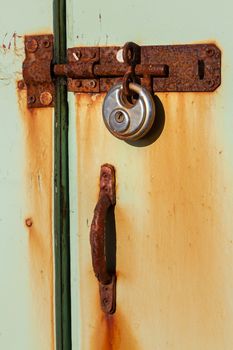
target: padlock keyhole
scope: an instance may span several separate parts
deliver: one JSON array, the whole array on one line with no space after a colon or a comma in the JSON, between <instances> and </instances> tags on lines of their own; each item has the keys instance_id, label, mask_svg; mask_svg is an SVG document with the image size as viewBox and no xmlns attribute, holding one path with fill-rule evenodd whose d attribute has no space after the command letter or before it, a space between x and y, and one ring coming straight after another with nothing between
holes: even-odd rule
<instances>
[{"instance_id":1,"label":"padlock keyhole","mask_svg":"<svg viewBox=\"0 0 233 350\"><path fill-rule=\"evenodd\" d=\"M118 84L112 87L104 99L103 110L103 117L105 124L110 132L117 137L124 140L138 140L148 133L153 124L155 116L155 107L153 98L150 93L150 92L140 85L131 82L129 85L132 95L136 93L137 99L129 101L123 90L123 84Z\"/></svg>"},{"instance_id":2,"label":"padlock keyhole","mask_svg":"<svg viewBox=\"0 0 233 350\"><path fill-rule=\"evenodd\" d=\"M124 122L125 118L124 113L121 111L117 111L115 114L115 119L117 123L121 123Z\"/></svg>"}]
</instances>

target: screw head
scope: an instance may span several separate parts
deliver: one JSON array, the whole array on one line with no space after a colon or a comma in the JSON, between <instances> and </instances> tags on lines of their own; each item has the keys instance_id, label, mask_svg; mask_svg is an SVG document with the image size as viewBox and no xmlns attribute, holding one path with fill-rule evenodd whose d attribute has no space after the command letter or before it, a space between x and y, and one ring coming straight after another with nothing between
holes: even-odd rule
<instances>
[{"instance_id":1,"label":"screw head","mask_svg":"<svg viewBox=\"0 0 233 350\"><path fill-rule=\"evenodd\" d=\"M50 41L47 39L46 39L42 41L43 46L46 48L48 48L50 45Z\"/></svg>"},{"instance_id":2,"label":"screw head","mask_svg":"<svg viewBox=\"0 0 233 350\"><path fill-rule=\"evenodd\" d=\"M206 49L206 54L210 57L212 57L215 53L215 52L214 48L210 47Z\"/></svg>"},{"instance_id":3,"label":"screw head","mask_svg":"<svg viewBox=\"0 0 233 350\"><path fill-rule=\"evenodd\" d=\"M28 104L34 104L36 101L36 97L33 95L29 96L28 96L27 100Z\"/></svg>"},{"instance_id":4,"label":"screw head","mask_svg":"<svg viewBox=\"0 0 233 350\"><path fill-rule=\"evenodd\" d=\"M51 103L53 99L52 94L50 92L46 91L45 91L41 93L40 96L40 101L43 106L49 106Z\"/></svg>"},{"instance_id":5,"label":"screw head","mask_svg":"<svg viewBox=\"0 0 233 350\"><path fill-rule=\"evenodd\" d=\"M79 80L78 79L75 83L75 85L78 89L79 88L82 86L82 82Z\"/></svg>"},{"instance_id":6,"label":"screw head","mask_svg":"<svg viewBox=\"0 0 233 350\"><path fill-rule=\"evenodd\" d=\"M32 38L33 39L28 39L26 42L26 50L29 52L35 52L38 48L38 43L36 39Z\"/></svg>"},{"instance_id":7,"label":"screw head","mask_svg":"<svg viewBox=\"0 0 233 350\"><path fill-rule=\"evenodd\" d=\"M27 218L25 221L25 223L27 227L31 227L33 223L31 218Z\"/></svg>"},{"instance_id":8,"label":"screw head","mask_svg":"<svg viewBox=\"0 0 233 350\"><path fill-rule=\"evenodd\" d=\"M21 81L18 81L17 86L19 90L20 88L20 90L25 88L25 84L23 80L19 80Z\"/></svg>"},{"instance_id":9,"label":"screw head","mask_svg":"<svg viewBox=\"0 0 233 350\"><path fill-rule=\"evenodd\" d=\"M107 306L107 305L109 302L107 298L104 298L103 301L103 305L106 306Z\"/></svg>"},{"instance_id":10,"label":"screw head","mask_svg":"<svg viewBox=\"0 0 233 350\"><path fill-rule=\"evenodd\" d=\"M95 88L96 86L96 81L95 80L91 80L89 83L90 88Z\"/></svg>"}]
</instances>

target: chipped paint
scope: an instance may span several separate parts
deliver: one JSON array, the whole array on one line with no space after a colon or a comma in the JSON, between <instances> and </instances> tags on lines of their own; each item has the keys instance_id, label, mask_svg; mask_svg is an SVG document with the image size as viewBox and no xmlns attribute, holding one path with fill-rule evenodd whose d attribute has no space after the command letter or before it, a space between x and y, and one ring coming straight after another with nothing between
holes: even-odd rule
<instances>
[{"instance_id":1,"label":"chipped paint","mask_svg":"<svg viewBox=\"0 0 233 350\"><path fill-rule=\"evenodd\" d=\"M223 146L220 133L221 117L212 106L214 100L218 98L218 93L206 94L202 93L176 94L158 94L165 111L165 124L160 136L143 148L130 145L111 136L104 125L101 114L103 95L95 95L95 99L86 95L76 95L77 121L76 135L77 139L78 205L78 232L80 287L80 332L82 349L96 349L97 343L104 349L173 349L177 350L216 349L231 349L233 338L231 330L233 326L233 311L231 305L231 297L233 286L228 277L227 268L232 274L233 252L228 237L233 230L232 223L228 219L226 207L233 209L233 203L225 193L229 187L228 176L222 172L223 162L221 158ZM100 310L97 285L93 275L89 242L89 228L86 222L91 222L93 209L98 197L98 183L99 167L104 161L114 165L117 171L117 204L116 208L117 260L118 281L117 288L117 311L113 317L106 318ZM224 172L231 174L233 169L224 167Z\"/></svg>"},{"instance_id":2,"label":"chipped paint","mask_svg":"<svg viewBox=\"0 0 233 350\"><path fill-rule=\"evenodd\" d=\"M14 32L12 33L5 33L4 37L0 41L0 59L1 63L0 68L0 86L5 86L15 82L16 79L20 79L22 75L22 61L24 53L23 40L23 36Z\"/></svg>"}]
</instances>

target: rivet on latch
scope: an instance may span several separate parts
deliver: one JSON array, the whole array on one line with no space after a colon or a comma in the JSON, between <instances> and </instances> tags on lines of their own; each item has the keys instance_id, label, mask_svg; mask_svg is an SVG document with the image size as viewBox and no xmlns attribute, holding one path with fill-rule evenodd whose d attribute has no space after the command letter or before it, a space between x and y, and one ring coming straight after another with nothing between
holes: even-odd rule
<instances>
[{"instance_id":1,"label":"rivet on latch","mask_svg":"<svg viewBox=\"0 0 233 350\"><path fill-rule=\"evenodd\" d=\"M29 96L28 96L27 100L28 104L34 104L36 101L36 97L33 95Z\"/></svg>"},{"instance_id":2,"label":"rivet on latch","mask_svg":"<svg viewBox=\"0 0 233 350\"><path fill-rule=\"evenodd\" d=\"M29 52L34 52L36 51L38 47L38 43L36 39L29 39L26 43L26 50Z\"/></svg>"},{"instance_id":3,"label":"rivet on latch","mask_svg":"<svg viewBox=\"0 0 233 350\"><path fill-rule=\"evenodd\" d=\"M82 81L78 80L76 82L75 80L75 85L78 89L79 88L82 86Z\"/></svg>"},{"instance_id":4,"label":"rivet on latch","mask_svg":"<svg viewBox=\"0 0 233 350\"><path fill-rule=\"evenodd\" d=\"M94 80L90 80L88 84L90 87L91 88L95 88L96 86L96 81Z\"/></svg>"},{"instance_id":5,"label":"rivet on latch","mask_svg":"<svg viewBox=\"0 0 233 350\"><path fill-rule=\"evenodd\" d=\"M46 39L42 41L43 46L46 48L48 48L50 45L50 41L47 39Z\"/></svg>"},{"instance_id":6,"label":"rivet on latch","mask_svg":"<svg viewBox=\"0 0 233 350\"><path fill-rule=\"evenodd\" d=\"M22 89L26 88L26 86L23 80L21 80L17 82L17 85L18 89L22 90Z\"/></svg>"},{"instance_id":7,"label":"rivet on latch","mask_svg":"<svg viewBox=\"0 0 233 350\"><path fill-rule=\"evenodd\" d=\"M42 92L40 95L40 100L41 104L45 106L49 106L51 103L53 99L52 94L50 92L44 91L46 92Z\"/></svg>"},{"instance_id":8,"label":"rivet on latch","mask_svg":"<svg viewBox=\"0 0 233 350\"><path fill-rule=\"evenodd\" d=\"M207 48L206 50L206 54L210 57L212 57L215 53L215 52L214 48Z\"/></svg>"}]
</instances>

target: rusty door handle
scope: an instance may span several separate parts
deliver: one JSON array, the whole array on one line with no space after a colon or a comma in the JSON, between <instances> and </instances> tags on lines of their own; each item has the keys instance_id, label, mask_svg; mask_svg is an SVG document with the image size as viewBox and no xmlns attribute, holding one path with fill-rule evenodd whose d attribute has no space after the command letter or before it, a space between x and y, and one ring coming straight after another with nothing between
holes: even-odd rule
<instances>
[{"instance_id":1,"label":"rusty door handle","mask_svg":"<svg viewBox=\"0 0 233 350\"><path fill-rule=\"evenodd\" d=\"M106 224L108 217L109 210L114 209L116 201L115 188L115 171L113 166L109 164L105 164L101 166L100 179L100 189L99 198L94 211L94 215L91 226L90 235L90 239L92 258L92 263L94 272L99 282L99 288L101 305L103 312L111 314L115 312L116 304L115 296L116 284L116 276L115 271L110 271L107 260L106 229Z\"/></svg>"},{"instance_id":2,"label":"rusty door handle","mask_svg":"<svg viewBox=\"0 0 233 350\"><path fill-rule=\"evenodd\" d=\"M92 259L93 269L96 276L100 283L104 284L108 284L111 282L112 278L111 274L107 270L107 264L105 252L105 223L108 210L112 204L111 200L107 194L103 194L99 199L94 211L94 215L91 227L90 238L92 255Z\"/></svg>"}]
</instances>

